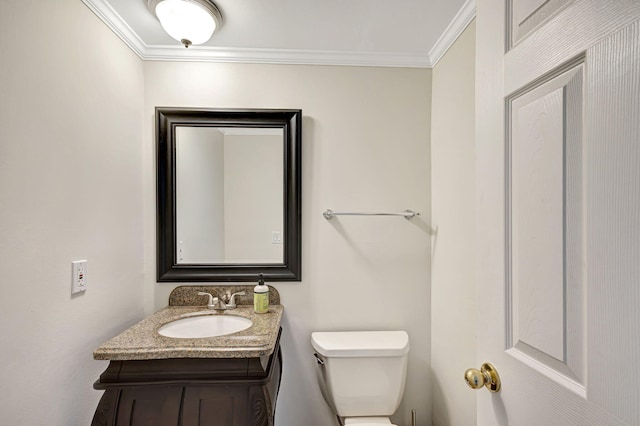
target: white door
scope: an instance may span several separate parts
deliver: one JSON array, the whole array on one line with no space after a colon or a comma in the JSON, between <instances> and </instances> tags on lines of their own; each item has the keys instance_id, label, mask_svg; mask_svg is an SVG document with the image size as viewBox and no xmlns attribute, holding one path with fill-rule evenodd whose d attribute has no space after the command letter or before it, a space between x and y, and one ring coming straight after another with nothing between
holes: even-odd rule
<instances>
[{"instance_id":1,"label":"white door","mask_svg":"<svg viewBox=\"0 0 640 426\"><path fill-rule=\"evenodd\" d=\"M640 0L477 0L477 115L476 168L478 320L478 364L487 361L495 366L503 384L499 394L478 389L477 425L640 425Z\"/></svg>"}]
</instances>

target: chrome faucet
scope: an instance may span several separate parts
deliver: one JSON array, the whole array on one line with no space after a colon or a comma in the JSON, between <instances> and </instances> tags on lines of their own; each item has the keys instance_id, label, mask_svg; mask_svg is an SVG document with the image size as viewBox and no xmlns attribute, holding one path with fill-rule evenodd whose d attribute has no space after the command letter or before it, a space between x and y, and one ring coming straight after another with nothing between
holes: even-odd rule
<instances>
[{"instance_id":1,"label":"chrome faucet","mask_svg":"<svg viewBox=\"0 0 640 426\"><path fill-rule=\"evenodd\" d=\"M208 296L208 300L207 307L214 310L228 310L237 308L235 297L238 296L245 295L245 291L243 291L231 294L228 290L226 294L221 297L220 298L209 293L205 292L198 292L198 295L204 295Z\"/></svg>"},{"instance_id":2,"label":"chrome faucet","mask_svg":"<svg viewBox=\"0 0 640 426\"><path fill-rule=\"evenodd\" d=\"M208 296L208 301L207 305L208 309L219 310L226 310L227 308L226 304L221 300L217 297L215 297L211 294L206 292L198 292L198 295L204 295Z\"/></svg>"}]
</instances>

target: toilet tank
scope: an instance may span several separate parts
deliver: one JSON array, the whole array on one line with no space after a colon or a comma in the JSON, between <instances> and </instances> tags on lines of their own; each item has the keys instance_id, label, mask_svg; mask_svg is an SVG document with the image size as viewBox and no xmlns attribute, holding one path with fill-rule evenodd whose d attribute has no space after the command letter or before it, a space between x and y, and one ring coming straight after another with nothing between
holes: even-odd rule
<instances>
[{"instance_id":1,"label":"toilet tank","mask_svg":"<svg viewBox=\"0 0 640 426\"><path fill-rule=\"evenodd\" d=\"M409 339L406 331L368 331L364 332L312 332L312 345L316 352L318 380L324 397L337 414L342 417L373 416L390 416L394 414L402 399L405 385L409 347Z\"/></svg>"}]
</instances>

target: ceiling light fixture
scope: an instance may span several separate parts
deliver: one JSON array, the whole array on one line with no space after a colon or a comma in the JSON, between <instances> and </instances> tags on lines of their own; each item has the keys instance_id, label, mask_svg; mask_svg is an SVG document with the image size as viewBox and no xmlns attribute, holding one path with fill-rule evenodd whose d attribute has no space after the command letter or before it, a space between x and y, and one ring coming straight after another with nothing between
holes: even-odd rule
<instances>
[{"instance_id":1,"label":"ceiling light fixture","mask_svg":"<svg viewBox=\"0 0 640 426\"><path fill-rule=\"evenodd\" d=\"M165 31L173 38L181 42L187 48L191 45L203 44L209 40L214 32L222 23L222 16L219 10L214 3L208 0L147 0L148 6L152 13L157 17Z\"/></svg>"}]
</instances>

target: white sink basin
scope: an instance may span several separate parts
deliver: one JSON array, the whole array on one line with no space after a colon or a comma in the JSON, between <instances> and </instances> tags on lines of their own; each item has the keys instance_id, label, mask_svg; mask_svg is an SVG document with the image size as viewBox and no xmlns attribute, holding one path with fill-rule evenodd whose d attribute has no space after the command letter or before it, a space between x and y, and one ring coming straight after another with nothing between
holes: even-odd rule
<instances>
[{"instance_id":1,"label":"white sink basin","mask_svg":"<svg viewBox=\"0 0 640 426\"><path fill-rule=\"evenodd\" d=\"M252 321L244 317L225 315L200 315L179 319L166 324L162 326L158 329L158 333L166 337L179 338L202 338L226 335L244 330L248 328L252 325Z\"/></svg>"}]
</instances>

